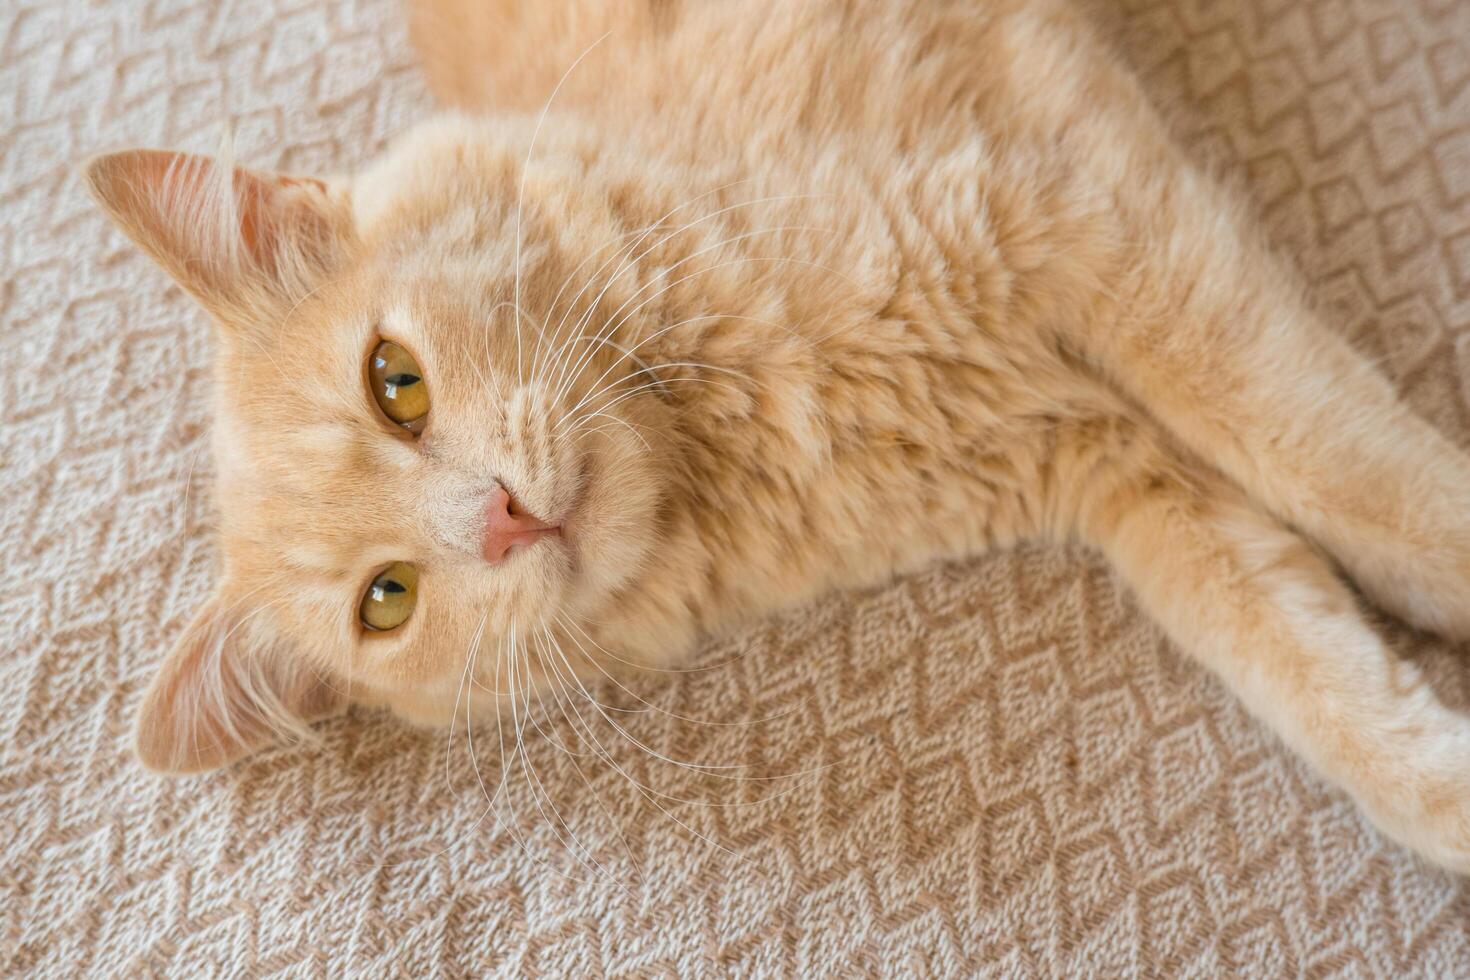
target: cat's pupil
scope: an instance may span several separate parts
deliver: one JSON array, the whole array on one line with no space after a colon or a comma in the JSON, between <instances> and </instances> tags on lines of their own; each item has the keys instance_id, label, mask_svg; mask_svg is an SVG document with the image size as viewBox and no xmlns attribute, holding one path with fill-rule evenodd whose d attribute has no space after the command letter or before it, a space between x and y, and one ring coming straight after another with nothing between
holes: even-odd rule
<instances>
[{"instance_id":1,"label":"cat's pupil","mask_svg":"<svg viewBox=\"0 0 1470 980\"><path fill-rule=\"evenodd\" d=\"M409 386L417 383L421 381L420 377L411 373L403 372L399 372L384 378L388 385L399 388Z\"/></svg>"},{"instance_id":2,"label":"cat's pupil","mask_svg":"<svg viewBox=\"0 0 1470 980\"><path fill-rule=\"evenodd\" d=\"M403 593L407 591L405 586L396 581L390 579L381 583L382 590L387 593Z\"/></svg>"}]
</instances>

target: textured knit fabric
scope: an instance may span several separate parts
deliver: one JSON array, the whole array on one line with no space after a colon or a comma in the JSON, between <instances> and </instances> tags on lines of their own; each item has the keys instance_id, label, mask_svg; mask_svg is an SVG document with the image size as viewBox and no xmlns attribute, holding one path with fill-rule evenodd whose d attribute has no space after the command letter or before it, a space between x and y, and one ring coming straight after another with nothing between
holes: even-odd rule
<instances>
[{"instance_id":1,"label":"textured knit fabric","mask_svg":"<svg viewBox=\"0 0 1470 980\"><path fill-rule=\"evenodd\" d=\"M274 750L224 773L169 782L140 772L128 754L129 725L146 683L213 579L208 392L212 340L204 316L105 221L83 195L74 168L89 152L138 143L211 150L228 121L242 161L300 172L354 167L428 108L395 2L11 0L0 9L0 975L26 975L758 975L1470 976L1470 904L1463 884L1393 848L1243 712L1210 676L1177 656L1090 553L1037 548L928 572L867 595L845 595L713 644L688 671L595 690L606 714L584 701L542 707L527 721L525 755L504 766L493 724L448 741L361 711L324 726L322 748ZM1192 150L1242 187L1332 323L1389 373L1415 408L1464 444L1470 437L1470 2L1449 0L1092 0L1099 27L1124 50ZM1426 663L1447 700L1464 705L1470 669L1449 646L1384 623L1398 649ZM705 776L664 759L734 766ZM577 711L604 748L577 737Z\"/></svg>"}]
</instances>

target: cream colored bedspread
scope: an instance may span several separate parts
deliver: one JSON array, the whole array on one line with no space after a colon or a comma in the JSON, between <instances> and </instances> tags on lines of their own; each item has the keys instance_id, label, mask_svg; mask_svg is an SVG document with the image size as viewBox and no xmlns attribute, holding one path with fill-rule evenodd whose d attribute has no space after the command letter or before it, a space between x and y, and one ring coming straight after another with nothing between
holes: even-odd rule
<instances>
[{"instance_id":1,"label":"cream colored bedspread","mask_svg":"<svg viewBox=\"0 0 1470 980\"><path fill-rule=\"evenodd\" d=\"M294 170L347 169L426 109L395 1L11 0L0 7L0 947L0 975L675 975L1470 975L1470 905L1464 885L1391 847L1142 619L1106 569L1087 553L1036 549L928 573L868 595L842 596L711 647L693 672L650 679L635 692L660 709L599 715L586 703L540 710L523 758L503 770L493 730L477 731L476 760L491 792L506 778L505 806L488 816L463 733L451 745L363 712L328 725L323 751L275 751L225 773L173 782L144 775L128 757L129 721L156 663L208 589L213 571L207 393L211 340L203 316L84 199L73 168L89 152L136 143L212 149L228 119L242 160ZM1333 323L1391 374L1415 407L1462 442L1470 438L1470 2L1448 0L1093 0L1092 9L1177 119L1182 138L1248 189L1283 252L1299 264ZM1431 664L1448 697L1464 704L1470 671L1456 651L1388 624L1400 649ZM614 762L584 755L564 710L580 710ZM745 767L705 778L653 755ZM598 696L625 709L643 705L615 688Z\"/></svg>"}]
</instances>

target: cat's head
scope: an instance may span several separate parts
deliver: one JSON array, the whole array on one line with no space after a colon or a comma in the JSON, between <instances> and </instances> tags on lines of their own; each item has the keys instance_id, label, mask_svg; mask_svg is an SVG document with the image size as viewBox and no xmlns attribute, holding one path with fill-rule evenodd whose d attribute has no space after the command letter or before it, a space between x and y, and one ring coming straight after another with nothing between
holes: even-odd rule
<instances>
[{"instance_id":1,"label":"cat's head","mask_svg":"<svg viewBox=\"0 0 1470 980\"><path fill-rule=\"evenodd\" d=\"M664 479L658 441L666 408L639 379L639 359L599 339L615 312L590 291L574 296L593 268L614 251L564 212L576 189L544 174L522 187L522 144L463 138L451 129L411 140L355 178L315 179L249 171L215 159L157 151L127 151L95 158L85 167L88 186L112 218L206 308L217 326L214 441L222 566L216 589L168 655L142 706L135 745L144 764L165 771L192 771L224 764L274 736L357 701L386 705L413 722L446 723L468 691L506 691L513 682L502 666L511 637L526 645L544 629L566 638L650 560ZM522 671L567 671L549 649L520 657Z\"/></svg>"}]
</instances>

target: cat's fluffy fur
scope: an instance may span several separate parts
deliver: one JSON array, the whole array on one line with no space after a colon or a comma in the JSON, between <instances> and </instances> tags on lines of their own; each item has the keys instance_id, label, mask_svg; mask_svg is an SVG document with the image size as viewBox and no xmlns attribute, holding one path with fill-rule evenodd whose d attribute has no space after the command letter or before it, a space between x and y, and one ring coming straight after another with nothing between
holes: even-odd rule
<instances>
[{"instance_id":1,"label":"cat's fluffy fur","mask_svg":"<svg viewBox=\"0 0 1470 980\"><path fill-rule=\"evenodd\" d=\"M137 748L148 765L176 772L226 763L284 725L360 700L438 725L516 685L623 663L660 664L740 620L842 588L1029 538L1078 539L1100 547L1162 626L1394 837L1444 865L1470 871L1470 723L1435 702L1418 673L1384 648L1315 544L1381 605L1420 627L1470 636L1470 460L1398 401L1388 383L1318 320L1227 193L1183 157L1134 83L1068 8L1045 0L768 0L727 4L689 0L422 0L412 22L435 91L464 113L426 121L357 177L316 181L253 173L201 158L131 151L91 162L89 184L112 216L206 305L220 325L215 445L224 568L218 591L169 657L142 710ZM363 360L378 335L403 343L423 364L434 403L428 429L417 443L386 426L363 387ZM479 513L497 480L568 532L493 567L478 558ZM421 569L419 609L397 634L364 635L355 608L372 570L399 559Z\"/></svg>"}]
</instances>

